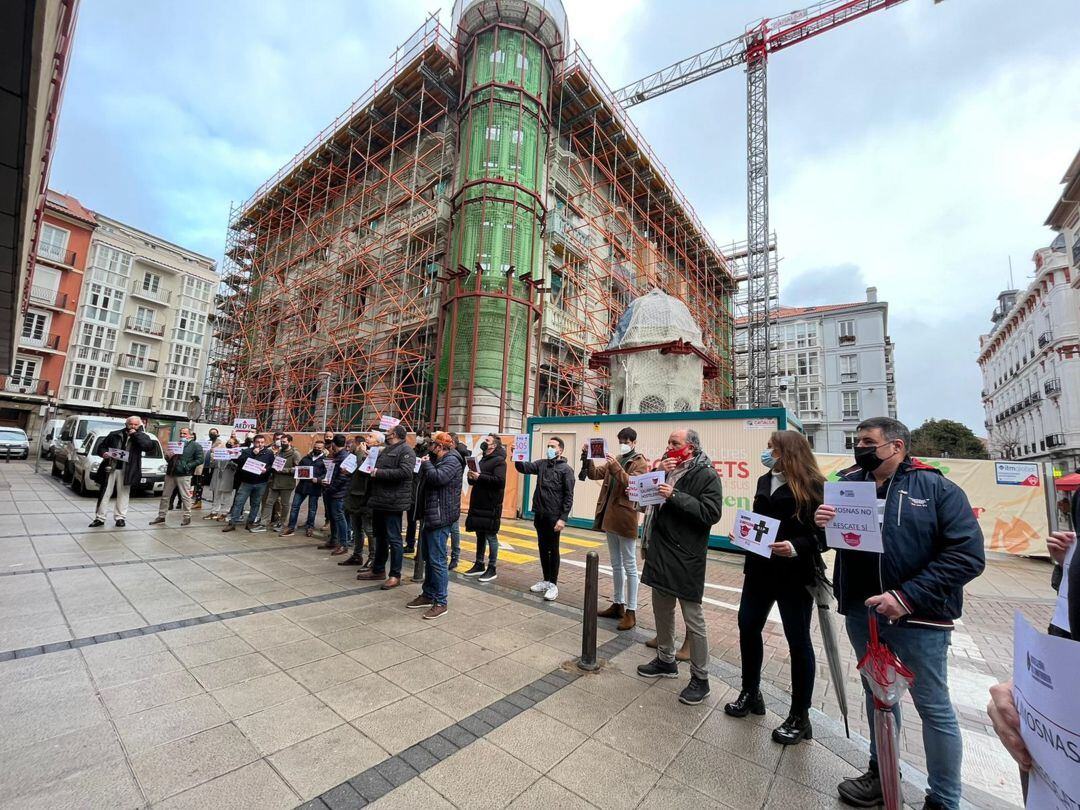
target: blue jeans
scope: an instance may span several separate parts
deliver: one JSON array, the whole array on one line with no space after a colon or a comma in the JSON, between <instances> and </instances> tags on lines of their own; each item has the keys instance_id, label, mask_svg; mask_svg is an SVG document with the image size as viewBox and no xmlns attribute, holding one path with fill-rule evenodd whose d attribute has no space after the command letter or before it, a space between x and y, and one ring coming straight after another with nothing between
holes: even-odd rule
<instances>
[{"instance_id":1,"label":"blue jeans","mask_svg":"<svg viewBox=\"0 0 1080 810\"><path fill-rule=\"evenodd\" d=\"M484 564L485 550L485 545L488 553L488 566L493 567L497 566L497 561L499 546L498 536L496 532L480 531L476 531L477 544L476 563Z\"/></svg>"},{"instance_id":2,"label":"blue jeans","mask_svg":"<svg viewBox=\"0 0 1080 810\"><path fill-rule=\"evenodd\" d=\"M374 574L381 574L385 572L388 558L389 558L389 576L400 579L403 559L402 534L402 512L393 512L381 510L373 510L373 527L375 532L376 544L375 558L370 570Z\"/></svg>"},{"instance_id":3,"label":"blue jeans","mask_svg":"<svg viewBox=\"0 0 1080 810\"><path fill-rule=\"evenodd\" d=\"M626 609L636 611L639 586L639 575L636 559L636 537L624 537L607 530L606 535L614 584L613 603L623 605Z\"/></svg>"},{"instance_id":4,"label":"blue jeans","mask_svg":"<svg viewBox=\"0 0 1080 810\"><path fill-rule=\"evenodd\" d=\"M461 542L459 521L456 521L448 527L451 544L450 559L456 564L460 558L460 548ZM444 551L444 559L445 557L445 549Z\"/></svg>"},{"instance_id":5,"label":"blue jeans","mask_svg":"<svg viewBox=\"0 0 1080 810\"><path fill-rule=\"evenodd\" d=\"M433 529L424 529L421 534L423 554L425 561L425 574L422 590L423 596L430 598L434 604L447 605L448 572L447 559L447 539L451 532L451 527L445 526Z\"/></svg>"},{"instance_id":6,"label":"blue jeans","mask_svg":"<svg viewBox=\"0 0 1080 810\"><path fill-rule=\"evenodd\" d=\"M298 493L294 493L291 506L290 515L288 522L288 529L295 529L298 522L300 512L303 506L306 500L308 505L306 523L306 529L313 529L315 526L316 518L319 502L319 494L315 493L304 495Z\"/></svg>"},{"instance_id":7,"label":"blue jeans","mask_svg":"<svg viewBox=\"0 0 1080 810\"><path fill-rule=\"evenodd\" d=\"M250 498L250 508L247 521L250 524L257 522L259 518L263 498L268 482L254 484L250 483L241 483L236 493L227 523L234 525L239 523L244 513L244 508Z\"/></svg>"},{"instance_id":8,"label":"blue jeans","mask_svg":"<svg viewBox=\"0 0 1080 810\"><path fill-rule=\"evenodd\" d=\"M350 527L344 511L344 498L329 498L327 501L329 508L329 514L331 521L331 526L333 527L332 536L339 546L348 546L350 539Z\"/></svg>"},{"instance_id":9,"label":"blue jeans","mask_svg":"<svg viewBox=\"0 0 1080 810\"><path fill-rule=\"evenodd\" d=\"M888 625L879 617L879 637L916 676L910 694L922 722L922 735L927 768L930 797L949 810L959 809L961 794L962 740L947 685L947 658L952 632L925 628ZM869 638L868 614L858 611L846 616L847 633L857 657L862 660ZM864 681L867 717L870 722L870 761L876 763L873 717L874 707L872 696ZM900 705L894 711L898 733L900 725Z\"/></svg>"}]
</instances>

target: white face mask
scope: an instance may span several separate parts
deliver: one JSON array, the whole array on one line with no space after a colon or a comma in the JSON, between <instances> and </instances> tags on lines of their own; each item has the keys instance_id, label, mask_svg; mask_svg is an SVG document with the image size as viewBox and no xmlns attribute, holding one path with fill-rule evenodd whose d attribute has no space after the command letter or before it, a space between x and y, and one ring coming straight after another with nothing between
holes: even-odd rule
<instances>
[{"instance_id":1,"label":"white face mask","mask_svg":"<svg viewBox=\"0 0 1080 810\"><path fill-rule=\"evenodd\" d=\"M629 444L624 443L619 445L619 449L621 454L625 455L631 452L632 448Z\"/></svg>"}]
</instances>

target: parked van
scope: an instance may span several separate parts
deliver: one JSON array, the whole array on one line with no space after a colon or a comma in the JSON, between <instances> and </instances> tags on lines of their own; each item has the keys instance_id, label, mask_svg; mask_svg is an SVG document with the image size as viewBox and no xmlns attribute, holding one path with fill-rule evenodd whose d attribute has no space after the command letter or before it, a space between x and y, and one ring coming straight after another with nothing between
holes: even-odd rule
<instances>
[{"instance_id":1,"label":"parked van","mask_svg":"<svg viewBox=\"0 0 1080 810\"><path fill-rule=\"evenodd\" d=\"M93 431L108 433L124 426L126 419L119 417L80 415L72 415L65 419L60 430L59 442L54 447L51 469L51 474L67 482L72 482L74 471L74 461L88 434Z\"/></svg>"},{"instance_id":2,"label":"parked van","mask_svg":"<svg viewBox=\"0 0 1080 810\"><path fill-rule=\"evenodd\" d=\"M80 445L73 461L72 491L79 495L84 495L99 491L99 487L93 477L103 460L101 453L104 442L108 435L115 428L107 427L102 429L91 431ZM158 439L150 433L154 447L143 454L140 480L132 486L132 495L148 492L159 495L162 493L166 468L166 462Z\"/></svg>"},{"instance_id":3,"label":"parked van","mask_svg":"<svg viewBox=\"0 0 1080 810\"><path fill-rule=\"evenodd\" d=\"M60 443L60 435L65 419L52 419L44 423L39 441L41 456L48 459L53 457L55 447Z\"/></svg>"}]
</instances>

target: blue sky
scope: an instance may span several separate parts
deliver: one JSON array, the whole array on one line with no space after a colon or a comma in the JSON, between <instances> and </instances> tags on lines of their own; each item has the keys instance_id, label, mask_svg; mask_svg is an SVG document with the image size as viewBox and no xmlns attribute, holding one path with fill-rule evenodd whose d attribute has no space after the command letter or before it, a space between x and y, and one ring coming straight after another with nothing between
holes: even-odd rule
<instances>
[{"instance_id":1,"label":"blue sky","mask_svg":"<svg viewBox=\"0 0 1080 810\"><path fill-rule=\"evenodd\" d=\"M871 284L890 305L890 331L897 344L899 416L914 427L929 417L958 419L984 434L975 355L998 292L1007 284L1010 256L1017 286L1026 285L1032 252L1052 239L1042 224L1060 192L1059 181L1080 142L1080 24L1074 0L913 0L777 54L769 66L771 220L781 246L781 300L790 306L860 300ZM189 1L181 7L161 0L84 0L50 184L102 212L220 260L231 201L242 201L358 96L387 68L389 54L435 10L449 23L449 3L348 0ZM745 78L733 69L633 109L632 116L720 244L745 236ZM571 31L613 88L740 33L748 22L796 5L788 1L665 2L637 0L566 0Z\"/></svg>"}]
</instances>

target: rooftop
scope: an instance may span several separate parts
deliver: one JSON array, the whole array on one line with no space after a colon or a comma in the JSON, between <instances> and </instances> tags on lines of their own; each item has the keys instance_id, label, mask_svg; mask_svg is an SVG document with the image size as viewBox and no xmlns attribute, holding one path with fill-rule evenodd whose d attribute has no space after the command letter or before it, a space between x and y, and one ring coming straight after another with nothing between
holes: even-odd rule
<instances>
[{"instance_id":1,"label":"rooftop","mask_svg":"<svg viewBox=\"0 0 1080 810\"><path fill-rule=\"evenodd\" d=\"M46 209L64 214L92 225L97 225L97 220L93 211L84 207L78 199L72 196L48 188L46 198Z\"/></svg>"}]
</instances>

